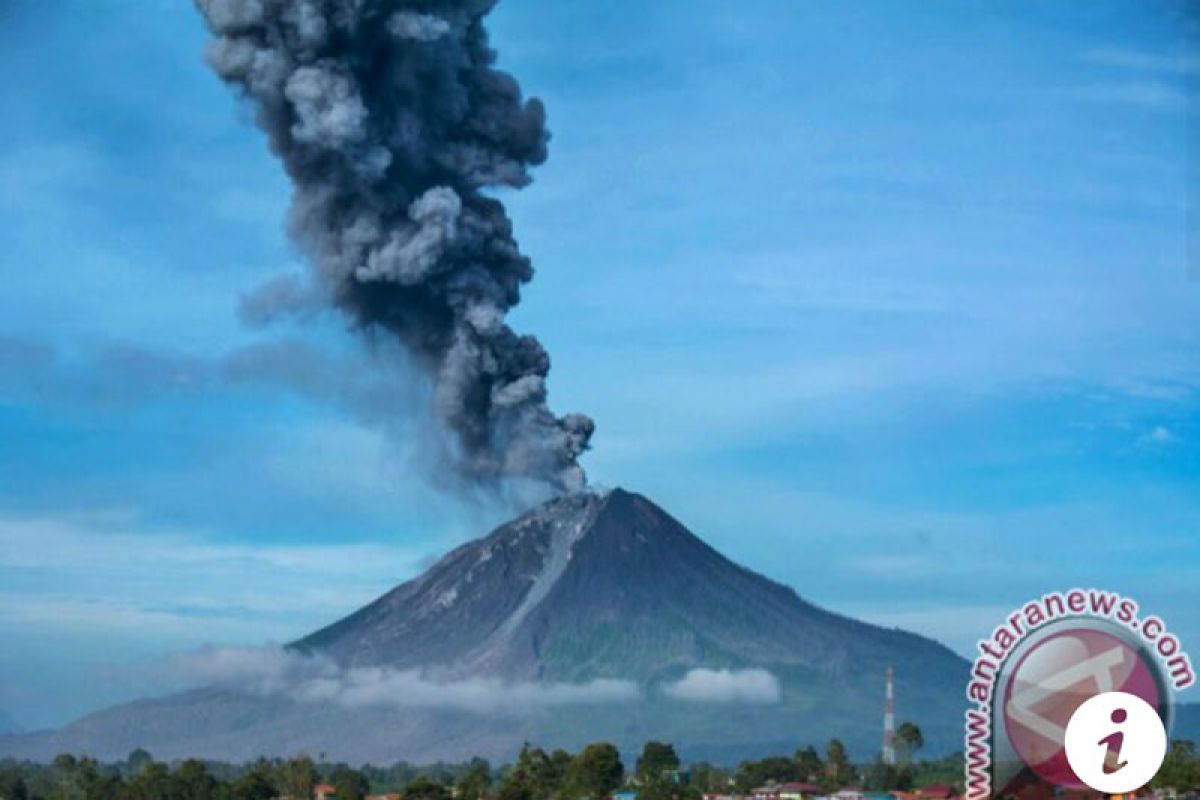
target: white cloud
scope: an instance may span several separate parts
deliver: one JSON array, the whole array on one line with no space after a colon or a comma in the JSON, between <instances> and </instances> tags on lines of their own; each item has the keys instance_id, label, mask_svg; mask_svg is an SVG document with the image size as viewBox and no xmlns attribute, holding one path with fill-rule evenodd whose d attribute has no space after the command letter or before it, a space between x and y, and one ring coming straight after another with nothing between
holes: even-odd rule
<instances>
[{"instance_id":1,"label":"white cloud","mask_svg":"<svg viewBox=\"0 0 1200 800\"><path fill-rule=\"evenodd\" d=\"M171 657L162 669L168 679L192 685L225 685L264 695L284 695L301 702L330 703L352 708L449 708L477 713L522 713L552 707L634 701L641 695L635 683L623 680L603 679L578 684L564 683L506 682L495 678L436 679L417 669L396 669L384 667L341 667L325 657L300 655L277 646L254 648L208 648Z\"/></svg>"},{"instance_id":2,"label":"white cloud","mask_svg":"<svg viewBox=\"0 0 1200 800\"><path fill-rule=\"evenodd\" d=\"M137 566L189 565L252 562L263 567L311 572L329 577L337 575L354 576L363 574L363 564L403 561L414 563L421 554L400 548L371 544L325 545L256 545L216 542L179 530L142 527L138 513L127 510L103 510L50 516L18 516L0 517L0 541L7 545L0 549L0 567L21 568L45 568L80 566L98 570Z\"/></svg>"},{"instance_id":3,"label":"white cloud","mask_svg":"<svg viewBox=\"0 0 1200 800\"><path fill-rule=\"evenodd\" d=\"M1157 425L1140 437L1140 442L1144 444L1153 445L1167 445L1172 444L1178 441L1178 437L1168 428L1161 425Z\"/></svg>"},{"instance_id":4,"label":"white cloud","mask_svg":"<svg viewBox=\"0 0 1200 800\"><path fill-rule=\"evenodd\" d=\"M688 702L711 703L774 703L780 700L780 685L778 679L767 670L758 668L736 670L696 668L689 671L682 679L664 686L663 692L673 698Z\"/></svg>"}]
</instances>

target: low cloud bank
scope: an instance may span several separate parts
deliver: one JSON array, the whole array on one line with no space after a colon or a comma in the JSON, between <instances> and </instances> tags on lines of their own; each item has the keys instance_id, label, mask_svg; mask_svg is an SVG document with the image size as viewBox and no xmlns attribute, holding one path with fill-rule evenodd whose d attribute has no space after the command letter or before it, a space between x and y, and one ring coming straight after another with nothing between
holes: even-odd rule
<instances>
[{"instance_id":1,"label":"low cloud bank","mask_svg":"<svg viewBox=\"0 0 1200 800\"><path fill-rule=\"evenodd\" d=\"M595 704L637 700L641 693L631 681L604 679L579 684L557 683L507 682L491 678L470 678L448 681L436 680L417 669L401 670L383 667L342 667L325 657L301 655L280 647L246 648L220 648L212 647L170 658L165 669L173 679L192 685L216 685L262 695L284 695L301 702L332 703L351 708L446 708L481 713L521 713L549 707Z\"/></svg>"},{"instance_id":2,"label":"low cloud bank","mask_svg":"<svg viewBox=\"0 0 1200 800\"><path fill-rule=\"evenodd\" d=\"M344 667L321 655L305 655L277 646L260 647L209 647L173 656L158 667L158 673L176 687L215 686L262 696L284 696L304 703L330 703L349 708L428 708L453 709L482 714L527 713L547 708L637 701L644 697L637 684L631 680L599 679L583 683L509 682L496 678L473 677L443 680L421 669L398 669L387 667ZM781 700L780 680L763 668L734 669L695 668L679 680L662 685L662 694L673 700L692 703L772 704Z\"/></svg>"},{"instance_id":3,"label":"low cloud bank","mask_svg":"<svg viewBox=\"0 0 1200 800\"><path fill-rule=\"evenodd\" d=\"M778 679L767 670L756 668L736 670L696 668L691 670L680 680L663 686L664 693L677 700L701 703L730 703L734 702L764 704L779 702L780 696L780 685Z\"/></svg>"}]
</instances>

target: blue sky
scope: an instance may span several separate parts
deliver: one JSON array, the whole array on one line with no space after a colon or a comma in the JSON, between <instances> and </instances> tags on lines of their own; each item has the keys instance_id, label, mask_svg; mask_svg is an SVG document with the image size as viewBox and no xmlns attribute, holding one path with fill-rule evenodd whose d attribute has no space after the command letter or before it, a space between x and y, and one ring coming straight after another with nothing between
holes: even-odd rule
<instances>
[{"instance_id":1,"label":"blue sky","mask_svg":"<svg viewBox=\"0 0 1200 800\"><path fill-rule=\"evenodd\" d=\"M1182 2L894 2L502 0L490 26L504 66L547 103L554 140L531 188L504 196L538 272L512 322L548 344L554 408L590 412L600 426L586 464L594 482L645 492L730 556L835 610L935 636L964 653L1021 601L1052 589L1097 585L1134 595L1200 651L1200 261L1196 218L1195 93L1200 74L1197 22ZM137 665L198 645L284 642L355 608L502 518L501 510L466 505L430 487L413 463L421 391L371 361L332 316L290 327L250 331L237 321L238 298L273 275L305 268L281 229L289 188L248 114L202 64L203 29L190 3L143 0L0 2L6 87L0 107L0 640L0 706L29 726L51 725L145 690ZM306 354L311 369L249 374L237 366L247 353ZM389 432L356 411L362 391L395 395Z\"/></svg>"}]
</instances>

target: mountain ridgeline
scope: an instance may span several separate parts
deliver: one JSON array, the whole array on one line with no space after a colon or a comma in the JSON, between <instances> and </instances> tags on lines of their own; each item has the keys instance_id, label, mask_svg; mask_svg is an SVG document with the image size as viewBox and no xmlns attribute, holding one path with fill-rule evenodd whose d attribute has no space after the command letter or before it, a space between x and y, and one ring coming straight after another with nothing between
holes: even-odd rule
<instances>
[{"instance_id":1,"label":"mountain ridgeline","mask_svg":"<svg viewBox=\"0 0 1200 800\"><path fill-rule=\"evenodd\" d=\"M354 614L294 644L298 650L328 654L343 664L442 667L448 675L485 674L516 680L577 681L609 677L649 683L678 677L689 668L764 667L842 682L862 673L875 676L866 694L878 712L886 665L918 665L945 680L963 683L962 661L940 645L912 634L882 629L833 614L805 602L792 590L731 562L646 498L617 488L605 494L581 493L559 498L450 553L422 576L395 589ZM811 558L811 568L820 570L819 557Z\"/></svg>"},{"instance_id":2,"label":"mountain ridgeline","mask_svg":"<svg viewBox=\"0 0 1200 800\"><path fill-rule=\"evenodd\" d=\"M288 646L295 653L324 657L346 668L418 670L429 680L449 683L485 677L513 685L576 685L606 679L637 684L637 697L620 702L557 706L521 714L492 715L461 708L348 706L213 687L107 709L50 734L0 738L0 753L45 757L66 749L114 758L144 744L160 757L198 756L233 760L303 751L354 761L422 761L510 757L524 741L569 748L605 738L631 750L650 738L673 741L686 757L730 761L842 738L859 757L870 758L881 741L884 677L889 664L896 670L897 715L921 725L931 755L959 748L967 662L942 645L914 634L870 625L817 608L784 586L729 561L644 496L617 489L604 493L576 493L555 499L448 554L420 577L399 586L359 611ZM745 701L720 694L673 694L666 690L696 670L735 674L751 669L769 672L778 690L772 697ZM822 569L819 553L800 556L810 570Z\"/></svg>"}]
</instances>

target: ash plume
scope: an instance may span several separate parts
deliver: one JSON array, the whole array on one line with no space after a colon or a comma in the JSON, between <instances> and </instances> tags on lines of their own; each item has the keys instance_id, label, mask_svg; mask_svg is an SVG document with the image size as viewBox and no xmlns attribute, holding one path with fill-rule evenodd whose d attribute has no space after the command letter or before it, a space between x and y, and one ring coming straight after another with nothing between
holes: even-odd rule
<instances>
[{"instance_id":1,"label":"ash plume","mask_svg":"<svg viewBox=\"0 0 1200 800\"><path fill-rule=\"evenodd\" d=\"M243 91L294 185L289 230L313 261L316 287L367 336L393 335L432 380L435 414L448 431L451 460L460 475L479 485L498 485L511 480L532 480L566 492L587 484L577 458L587 449L594 425L584 414L554 415L547 405L548 354L534 336L516 334L505 322L506 313L519 302L521 285L532 278L531 261L520 252L503 205L484 191L496 187L522 187L530 181L529 168L545 160L548 137L542 103L524 99L516 80L497 69L482 20L497 0L195 0L215 38L208 44L207 59L222 79ZM255 294L253 315L264 320L293 309L302 293L280 283Z\"/></svg>"}]
</instances>

